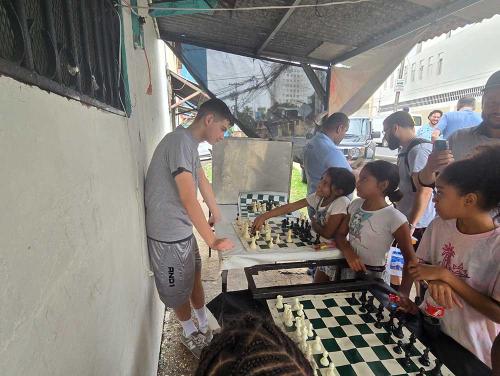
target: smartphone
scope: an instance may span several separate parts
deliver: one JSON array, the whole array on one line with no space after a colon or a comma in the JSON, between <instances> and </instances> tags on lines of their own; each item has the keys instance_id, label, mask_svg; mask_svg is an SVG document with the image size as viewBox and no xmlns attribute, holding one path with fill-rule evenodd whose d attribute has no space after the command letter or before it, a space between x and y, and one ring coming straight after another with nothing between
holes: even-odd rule
<instances>
[{"instance_id":1,"label":"smartphone","mask_svg":"<svg viewBox=\"0 0 500 376\"><path fill-rule=\"evenodd\" d=\"M449 144L447 140L435 140L433 146L433 151L440 151L449 150Z\"/></svg>"}]
</instances>

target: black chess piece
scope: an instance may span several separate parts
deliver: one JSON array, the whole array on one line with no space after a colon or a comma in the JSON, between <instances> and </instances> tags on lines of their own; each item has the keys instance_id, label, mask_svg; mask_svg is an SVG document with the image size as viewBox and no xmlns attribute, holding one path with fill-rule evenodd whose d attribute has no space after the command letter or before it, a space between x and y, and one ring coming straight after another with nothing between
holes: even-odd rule
<instances>
[{"instance_id":1,"label":"black chess piece","mask_svg":"<svg viewBox=\"0 0 500 376\"><path fill-rule=\"evenodd\" d=\"M376 317L378 320L382 320L383 318L383 313L384 307L382 303L380 303L379 308L378 306Z\"/></svg>"},{"instance_id":2,"label":"black chess piece","mask_svg":"<svg viewBox=\"0 0 500 376\"><path fill-rule=\"evenodd\" d=\"M366 302L367 298L366 295L367 297L367 291L365 290L363 290L361 294L360 301L362 302Z\"/></svg>"},{"instance_id":3,"label":"black chess piece","mask_svg":"<svg viewBox=\"0 0 500 376\"><path fill-rule=\"evenodd\" d=\"M303 218L300 222L300 227L302 230L305 229L305 221Z\"/></svg>"},{"instance_id":4,"label":"black chess piece","mask_svg":"<svg viewBox=\"0 0 500 376\"><path fill-rule=\"evenodd\" d=\"M441 370L442 364L442 362L438 359L436 359L435 363L435 367L430 371L430 375L433 376L442 376Z\"/></svg>"},{"instance_id":5,"label":"black chess piece","mask_svg":"<svg viewBox=\"0 0 500 376\"><path fill-rule=\"evenodd\" d=\"M351 295L352 303L353 305L356 300L355 294L353 291Z\"/></svg>"},{"instance_id":6,"label":"black chess piece","mask_svg":"<svg viewBox=\"0 0 500 376\"><path fill-rule=\"evenodd\" d=\"M381 316L376 316L377 320L374 325L377 329L381 329L385 324L382 320L383 319L383 315Z\"/></svg>"},{"instance_id":7,"label":"black chess piece","mask_svg":"<svg viewBox=\"0 0 500 376\"><path fill-rule=\"evenodd\" d=\"M405 352L405 356L402 361L404 367L409 367L410 365L410 354L409 352Z\"/></svg>"},{"instance_id":8,"label":"black chess piece","mask_svg":"<svg viewBox=\"0 0 500 376\"><path fill-rule=\"evenodd\" d=\"M316 237L314 242L312 243L316 245L320 244L320 235L318 234L316 234Z\"/></svg>"},{"instance_id":9,"label":"black chess piece","mask_svg":"<svg viewBox=\"0 0 500 376\"><path fill-rule=\"evenodd\" d=\"M287 218L283 219L281 223L281 227L282 229L286 229L287 225L287 219L285 219Z\"/></svg>"},{"instance_id":10,"label":"black chess piece","mask_svg":"<svg viewBox=\"0 0 500 376\"><path fill-rule=\"evenodd\" d=\"M393 333L395 329L394 318L395 320L395 311L391 311L389 316L389 320L384 325L386 329L389 333Z\"/></svg>"},{"instance_id":11,"label":"black chess piece","mask_svg":"<svg viewBox=\"0 0 500 376\"><path fill-rule=\"evenodd\" d=\"M419 371L420 372L416 375L419 376L425 376L425 370L424 368L420 368Z\"/></svg>"},{"instance_id":12,"label":"black chess piece","mask_svg":"<svg viewBox=\"0 0 500 376\"><path fill-rule=\"evenodd\" d=\"M396 328L393 333L395 337L402 339L404 337L403 328L403 324L402 320L399 320L398 326Z\"/></svg>"},{"instance_id":13,"label":"black chess piece","mask_svg":"<svg viewBox=\"0 0 500 376\"><path fill-rule=\"evenodd\" d=\"M429 358L428 353L429 355L429 349L427 348L425 348L423 353L421 357L418 359L420 363L421 364L426 367L428 367L430 364Z\"/></svg>"},{"instance_id":14,"label":"black chess piece","mask_svg":"<svg viewBox=\"0 0 500 376\"><path fill-rule=\"evenodd\" d=\"M397 343L397 345L393 348L395 349L393 349L396 354L401 354L403 349L403 343L400 339Z\"/></svg>"},{"instance_id":15,"label":"black chess piece","mask_svg":"<svg viewBox=\"0 0 500 376\"><path fill-rule=\"evenodd\" d=\"M372 295L368 297L366 307L367 311L371 313L375 311L376 309L375 305L374 304L374 296Z\"/></svg>"}]
</instances>

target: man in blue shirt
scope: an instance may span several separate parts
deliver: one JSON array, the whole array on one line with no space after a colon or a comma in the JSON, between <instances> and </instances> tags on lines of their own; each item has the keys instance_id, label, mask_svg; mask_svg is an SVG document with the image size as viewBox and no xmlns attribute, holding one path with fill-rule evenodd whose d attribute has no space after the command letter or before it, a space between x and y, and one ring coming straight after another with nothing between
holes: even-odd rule
<instances>
[{"instance_id":1,"label":"man in blue shirt","mask_svg":"<svg viewBox=\"0 0 500 376\"><path fill-rule=\"evenodd\" d=\"M308 184L308 195L315 192L317 185L326 169L330 167L336 167L345 168L352 171L352 169L343 153L337 146L343 139L349 127L349 118L343 113L334 113L324 120L320 129L306 145L304 151L304 167Z\"/></svg>"},{"instance_id":2,"label":"man in blue shirt","mask_svg":"<svg viewBox=\"0 0 500 376\"><path fill-rule=\"evenodd\" d=\"M459 99L457 106L457 111L449 112L443 115L432 135L432 141L434 141L442 135L444 139L448 139L455 131L476 126L481 123L482 119L480 114L474 112L475 104L475 97L464 97Z\"/></svg>"}]
</instances>

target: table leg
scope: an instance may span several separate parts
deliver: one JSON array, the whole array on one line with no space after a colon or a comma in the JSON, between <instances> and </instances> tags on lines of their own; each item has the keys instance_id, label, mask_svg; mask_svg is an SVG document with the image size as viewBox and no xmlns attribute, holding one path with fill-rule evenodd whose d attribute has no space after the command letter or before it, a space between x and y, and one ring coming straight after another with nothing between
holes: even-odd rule
<instances>
[{"instance_id":1,"label":"table leg","mask_svg":"<svg viewBox=\"0 0 500 376\"><path fill-rule=\"evenodd\" d=\"M228 270L223 270L221 274L222 282L222 291L223 293L227 292L227 282Z\"/></svg>"}]
</instances>

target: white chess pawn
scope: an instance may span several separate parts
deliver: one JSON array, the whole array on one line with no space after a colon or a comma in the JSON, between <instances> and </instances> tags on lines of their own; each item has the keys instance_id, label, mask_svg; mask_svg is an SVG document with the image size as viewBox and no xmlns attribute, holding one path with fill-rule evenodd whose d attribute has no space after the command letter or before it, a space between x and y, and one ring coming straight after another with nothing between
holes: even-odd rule
<instances>
[{"instance_id":1,"label":"white chess pawn","mask_svg":"<svg viewBox=\"0 0 500 376\"><path fill-rule=\"evenodd\" d=\"M300 302L298 297L295 297L293 301L294 301L294 305L292 306L292 310L295 311L300 309Z\"/></svg>"},{"instance_id":2,"label":"white chess pawn","mask_svg":"<svg viewBox=\"0 0 500 376\"><path fill-rule=\"evenodd\" d=\"M314 336L312 323L310 322L308 322L308 331L307 333L309 338L312 338Z\"/></svg>"},{"instance_id":3,"label":"white chess pawn","mask_svg":"<svg viewBox=\"0 0 500 376\"><path fill-rule=\"evenodd\" d=\"M293 242L292 237L292 230L290 229L288 229L286 242L288 243L292 243Z\"/></svg>"},{"instance_id":4,"label":"white chess pawn","mask_svg":"<svg viewBox=\"0 0 500 376\"><path fill-rule=\"evenodd\" d=\"M274 248L274 246L275 246L272 238L271 238L268 243L269 248Z\"/></svg>"},{"instance_id":5,"label":"white chess pawn","mask_svg":"<svg viewBox=\"0 0 500 376\"><path fill-rule=\"evenodd\" d=\"M255 250L257 247L256 243L256 239L254 235L251 239L250 249Z\"/></svg>"},{"instance_id":6,"label":"white chess pawn","mask_svg":"<svg viewBox=\"0 0 500 376\"><path fill-rule=\"evenodd\" d=\"M313 348L315 352L321 352L323 348L322 347L321 339L320 336L316 336L315 340L314 341Z\"/></svg>"},{"instance_id":7,"label":"white chess pawn","mask_svg":"<svg viewBox=\"0 0 500 376\"><path fill-rule=\"evenodd\" d=\"M260 237L260 231L258 230L256 230L256 235L255 235L258 240Z\"/></svg>"},{"instance_id":8,"label":"white chess pawn","mask_svg":"<svg viewBox=\"0 0 500 376\"><path fill-rule=\"evenodd\" d=\"M301 317L304 315L303 308L303 304L300 304L299 306L299 310L297 311L297 315Z\"/></svg>"},{"instance_id":9,"label":"white chess pawn","mask_svg":"<svg viewBox=\"0 0 500 376\"><path fill-rule=\"evenodd\" d=\"M281 240L279 235L276 235L275 242L276 246L277 245L281 244Z\"/></svg>"},{"instance_id":10,"label":"white chess pawn","mask_svg":"<svg viewBox=\"0 0 500 376\"><path fill-rule=\"evenodd\" d=\"M265 240L267 241L271 241L272 239L271 235L271 231L269 230L267 230L265 236Z\"/></svg>"},{"instance_id":11,"label":"white chess pawn","mask_svg":"<svg viewBox=\"0 0 500 376\"><path fill-rule=\"evenodd\" d=\"M283 297L282 295L278 295L276 299L276 308L281 310L282 308L283 310Z\"/></svg>"},{"instance_id":12,"label":"white chess pawn","mask_svg":"<svg viewBox=\"0 0 500 376\"><path fill-rule=\"evenodd\" d=\"M286 319L285 324L287 327L292 327L293 325L293 316L290 311L289 313L288 311Z\"/></svg>"},{"instance_id":13,"label":"white chess pawn","mask_svg":"<svg viewBox=\"0 0 500 376\"><path fill-rule=\"evenodd\" d=\"M335 373L335 367L333 362L330 362L328 370L326 376L336 376Z\"/></svg>"},{"instance_id":14,"label":"white chess pawn","mask_svg":"<svg viewBox=\"0 0 500 376\"><path fill-rule=\"evenodd\" d=\"M321 365L325 367L328 367L330 363L328 357L328 352L324 350L322 358L320 360Z\"/></svg>"}]
</instances>

